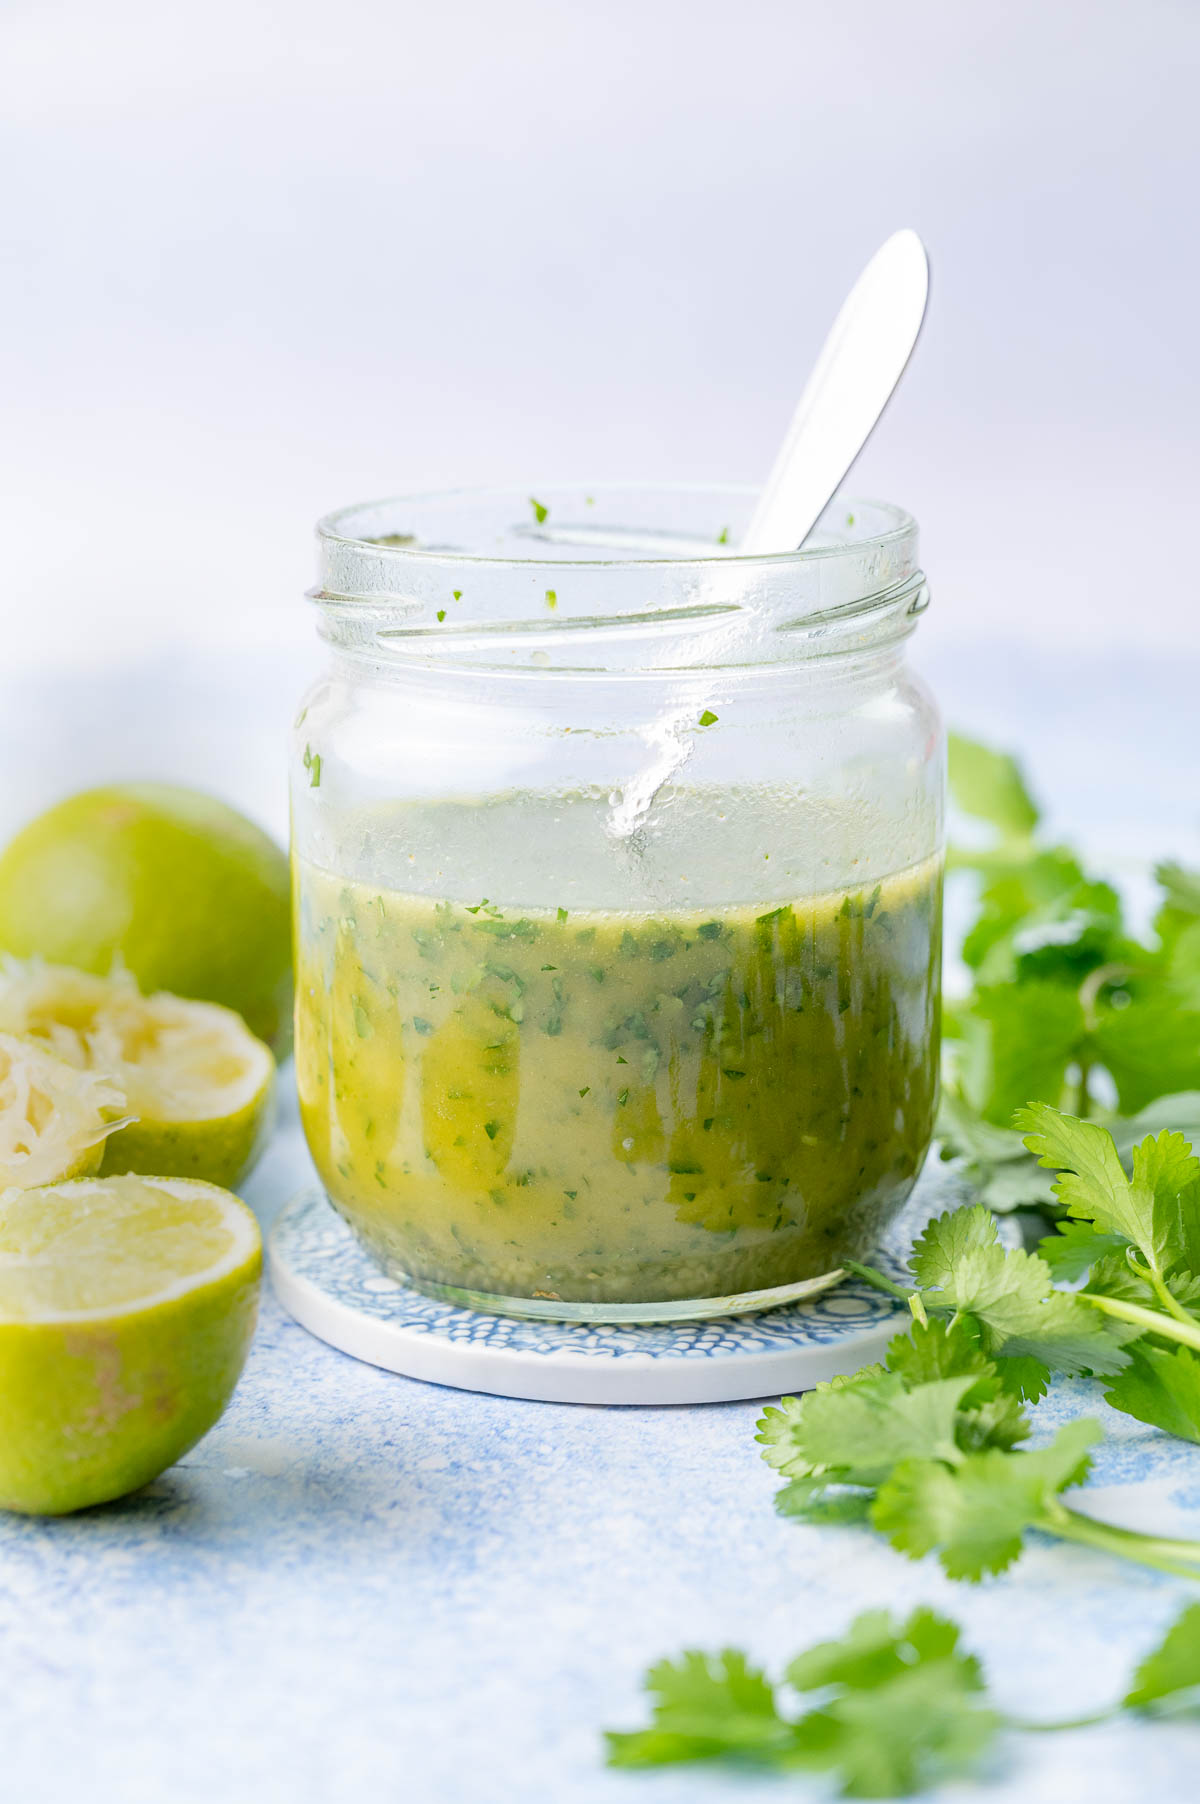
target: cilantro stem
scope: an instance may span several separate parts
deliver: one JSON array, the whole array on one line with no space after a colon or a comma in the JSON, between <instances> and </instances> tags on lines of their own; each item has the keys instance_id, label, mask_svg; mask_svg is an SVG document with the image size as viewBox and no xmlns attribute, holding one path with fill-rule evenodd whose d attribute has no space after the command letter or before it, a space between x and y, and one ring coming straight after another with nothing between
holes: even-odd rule
<instances>
[{"instance_id":1,"label":"cilantro stem","mask_svg":"<svg viewBox=\"0 0 1200 1804\"><path fill-rule=\"evenodd\" d=\"M1190 1327L1196 1326L1195 1318L1185 1309L1173 1295L1160 1275L1133 1257L1131 1249L1129 1256L1130 1268L1146 1283L1151 1287L1167 1312L1177 1320Z\"/></svg>"},{"instance_id":2,"label":"cilantro stem","mask_svg":"<svg viewBox=\"0 0 1200 1804\"><path fill-rule=\"evenodd\" d=\"M1007 1715L1003 1717L1004 1728L1025 1733L1072 1731L1102 1724L1114 1720L1120 1713L1121 1706L1117 1705L1088 1714L1073 1718L1048 1721L1037 1721Z\"/></svg>"},{"instance_id":3,"label":"cilantro stem","mask_svg":"<svg viewBox=\"0 0 1200 1804\"><path fill-rule=\"evenodd\" d=\"M1076 1093L1076 1112L1080 1119L1088 1120L1091 1110L1091 1097L1089 1085L1091 1062L1085 1057L1081 1057L1079 1063L1079 1074Z\"/></svg>"},{"instance_id":4,"label":"cilantro stem","mask_svg":"<svg viewBox=\"0 0 1200 1804\"><path fill-rule=\"evenodd\" d=\"M1159 1538L1105 1523L1058 1503L1048 1506L1045 1515L1033 1525L1055 1537L1076 1542L1175 1575L1194 1579L1200 1577L1200 1542Z\"/></svg>"},{"instance_id":5,"label":"cilantro stem","mask_svg":"<svg viewBox=\"0 0 1200 1804\"><path fill-rule=\"evenodd\" d=\"M1134 1324L1163 1338L1176 1340L1200 1351L1200 1324L1186 1314L1180 1318L1127 1301L1100 1295L1085 1290L1075 1293L1079 1299L1114 1317Z\"/></svg>"},{"instance_id":6,"label":"cilantro stem","mask_svg":"<svg viewBox=\"0 0 1200 1804\"><path fill-rule=\"evenodd\" d=\"M876 1269L865 1265L851 1259L845 1259L843 1263L843 1269L862 1279L869 1284L907 1305L912 1292L903 1288Z\"/></svg>"},{"instance_id":7,"label":"cilantro stem","mask_svg":"<svg viewBox=\"0 0 1200 1804\"><path fill-rule=\"evenodd\" d=\"M1102 989L1111 984L1117 984L1132 975L1132 969L1127 963L1109 962L1092 971L1081 985L1078 994L1088 1032L1094 1032L1098 1024L1096 1006Z\"/></svg>"}]
</instances>

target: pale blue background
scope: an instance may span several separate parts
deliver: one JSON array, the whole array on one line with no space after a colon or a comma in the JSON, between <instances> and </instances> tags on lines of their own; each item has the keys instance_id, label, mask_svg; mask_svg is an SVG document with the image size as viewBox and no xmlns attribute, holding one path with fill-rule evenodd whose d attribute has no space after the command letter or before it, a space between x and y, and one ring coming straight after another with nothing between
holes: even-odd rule
<instances>
[{"instance_id":1,"label":"pale blue background","mask_svg":"<svg viewBox=\"0 0 1200 1804\"><path fill-rule=\"evenodd\" d=\"M1068 652L1083 634L1113 647L1200 645L1190 533L1200 481L1200 254L1195 225L1200 7L1188 0L454 0L4 0L0 7L0 324L0 509L5 525L6 664L32 655L48 629L61 656L89 669L153 645L276 650L305 644L310 523L333 506L417 486L527 478L762 480L839 299L876 245L901 224L922 232L933 256L933 301L918 359L856 478L860 491L902 501L922 520L934 589L949 605L927 624L930 639L1003 633Z\"/></svg>"}]
</instances>

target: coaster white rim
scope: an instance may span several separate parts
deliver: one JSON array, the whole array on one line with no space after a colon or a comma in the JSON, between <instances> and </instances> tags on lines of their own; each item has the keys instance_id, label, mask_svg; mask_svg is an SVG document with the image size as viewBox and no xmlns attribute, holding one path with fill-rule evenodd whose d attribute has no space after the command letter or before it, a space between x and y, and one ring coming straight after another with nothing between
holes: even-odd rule
<instances>
[{"instance_id":1,"label":"coaster white rim","mask_svg":"<svg viewBox=\"0 0 1200 1804\"><path fill-rule=\"evenodd\" d=\"M270 1275L277 1298L297 1323L329 1345L361 1361L410 1378L461 1389L526 1400L597 1405L656 1406L749 1400L802 1390L856 1370L881 1357L907 1314L897 1303L894 1319L827 1348L793 1347L741 1361L728 1361L729 1369L714 1371L709 1361L694 1368L634 1354L606 1371L595 1358L562 1351L555 1363L519 1349L489 1351L408 1332L401 1326L365 1318L347 1304L325 1295L312 1280L289 1271L272 1254Z\"/></svg>"},{"instance_id":2,"label":"coaster white rim","mask_svg":"<svg viewBox=\"0 0 1200 1804\"><path fill-rule=\"evenodd\" d=\"M479 1314L436 1301L381 1274L321 1192L306 1189L285 1206L269 1237L269 1265L275 1294L295 1321L334 1348L369 1364L421 1381L519 1399L599 1405L656 1406L756 1399L804 1389L877 1360L909 1317L904 1305L852 1280L809 1301L759 1315L649 1326L545 1323ZM890 1234L880 1262L897 1270L914 1232L932 1212L925 1183L925 1197L913 1220L913 1203Z\"/></svg>"}]
</instances>

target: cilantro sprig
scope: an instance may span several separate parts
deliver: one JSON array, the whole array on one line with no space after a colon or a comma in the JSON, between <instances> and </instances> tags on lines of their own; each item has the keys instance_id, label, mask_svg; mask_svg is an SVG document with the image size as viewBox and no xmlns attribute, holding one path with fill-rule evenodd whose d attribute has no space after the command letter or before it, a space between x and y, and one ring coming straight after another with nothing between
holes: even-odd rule
<instances>
[{"instance_id":1,"label":"cilantro sprig","mask_svg":"<svg viewBox=\"0 0 1200 1804\"><path fill-rule=\"evenodd\" d=\"M1032 1428L1022 1402L1045 1370L1036 1354L989 1355L989 1347L1005 1337L1010 1301L1021 1321L1033 1306L1020 1288L1007 1301L998 1285L973 1292L980 1313L952 1309L951 1319L927 1314L926 1293L917 1293L913 1333L892 1340L885 1362L767 1408L757 1427L764 1460L789 1481L775 1498L780 1514L809 1523L866 1521L909 1558L936 1552L948 1577L973 1581L1004 1570L1017 1558L1028 1530L1091 1546L1171 1573L1200 1578L1200 1543L1138 1534L1100 1522L1065 1503L1063 1493L1084 1481L1090 1469L1089 1449L1104 1436L1099 1423L1085 1418L1066 1424L1046 1448L1022 1450ZM1098 1323L1086 1356L1119 1371L1128 1361L1121 1344L1131 1325L1109 1323L1079 1304L1083 1323ZM942 1260L943 1294L956 1277L970 1278L973 1242L952 1269L943 1260L956 1240L956 1217L935 1222L939 1253L925 1249L921 1261ZM1052 1332L1053 1352L1078 1366L1085 1355L1086 1338ZM1023 1327L1012 1339L1050 1350L1047 1341Z\"/></svg>"},{"instance_id":2,"label":"cilantro sprig","mask_svg":"<svg viewBox=\"0 0 1200 1804\"><path fill-rule=\"evenodd\" d=\"M1085 1280L1079 1301L1140 1333L1135 1344L1126 1343L1127 1365L1108 1385L1107 1400L1120 1411L1177 1436L1200 1443L1200 1163L1181 1134L1165 1130L1145 1138L1133 1149L1128 1177L1111 1135L1094 1123L1077 1120L1038 1104L1019 1113L1019 1125L1027 1130L1026 1144L1042 1165L1058 1173L1052 1188L1065 1217L1038 1248L1049 1270L1065 1281Z\"/></svg>"},{"instance_id":3,"label":"cilantro sprig","mask_svg":"<svg viewBox=\"0 0 1200 1804\"><path fill-rule=\"evenodd\" d=\"M1006 1383L1020 1398L1034 1400L1044 1394L1050 1373L1115 1375L1130 1363L1124 1347L1142 1331L1138 1325L1098 1314L1085 1296L1055 1288L1052 1269L1039 1255L1000 1244L995 1217L981 1204L971 1204L931 1220L915 1243L908 1268L912 1281L906 1288L870 1266L848 1260L848 1269L908 1304L919 1324L939 1313L968 1322L985 1357L1001 1361Z\"/></svg>"},{"instance_id":4,"label":"cilantro sprig","mask_svg":"<svg viewBox=\"0 0 1200 1804\"><path fill-rule=\"evenodd\" d=\"M1035 1099L1110 1126L1124 1155L1146 1134L1168 1125L1200 1137L1200 876L1172 863L1157 868L1161 899L1148 939L1132 934L1116 888L1086 867L1076 850L1042 837L1040 812L1016 760L971 741L951 736L950 787L959 811L979 824L989 843L951 849L949 870L971 873L978 889L975 917L960 949L972 987L947 1009L944 1103L940 1126L943 1156L961 1158L981 1200L997 1210L1048 1204L1048 1184L1010 1126L1014 1110Z\"/></svg>"},{"instance_id":5,"label":"cilantro sprig","mask_svg":"<svg viewBox=\"0 0 1200 1804\"><path fill-rule=\"evenodd\" d=\"M931 1221L914 1246L906 1284L860 1264L850 1268L909 1304L912 1330L893 1339L883 1363L768 1407L758 1425L763 1457L786 1481L775 1500L782 1516L812 1524L867 1523L912 1559L935 1553L949 1577L974 1581L1008 1568L1031 1530L1179 1575L1200 1579L1200 1543L1145 1535L1096 1520L1067 1499L1086 1479L1102 1427L1088 1418L1067 1423L1048 1444L1031 1448L1028 1405L1045 1393L1052 1372L1099 1377L1113 1407L1167 1432L1200 1442L1200 1163L1189 1142L1200 1142L1200 874L1169 863L1155 872L1163 894L1148 937L1131 932L1117 892L1069 847L1045 841L1038 807L1015 760L960 738L951 745L951 785L960 810L987 826L989 844L951 851L950 870L974 875L979 905L962 949L971 989L947 1009L947 1059L940 1130L943 1156L959 1160L980 1201ZM1200 1605L1192 1605L1139 1667L1121 1703L1070 1723L1022 1723L990 1708L977 1662L959 1649L956 1626L924 1610L900 1624L883 1611L856 1618L845 1638L797 1657L777 1686L735 1649L661 1662L646 1677L655 1702L649 1729L608 1736L611 1764L631 1767L700 1760L833 1774L844 1796L893 1796L975 1768L1001 1730L1079 1728L1126 1711L1152 1715L1200 1709ZM1053 1229L1034 1251L1002 1245L992 1211L1039 1210Z\"/></svg>"},{"instance_id":6,"label":"cilantro sprig","mask_svg":"<svg viewBox=\"0 0 1200 1804\"><path fill-rule=\"evenodd\" d=\"M1036 1102L1017 1114L1017 1126L1026 1132L1026 1145L1042 1166L1058 1173L1052 1190L1066 1218L1058 1224L1058 1234L1042 1242L1043 1257L1077 1275L1092 1269L1114 1296L1128 1295L1132 1279L1135 1302L1146 1298L1192 1329L1200 1347L1200 1325L1186 1307L1200 1296L1200 1163L1182 1134L1166 1130L1146 1137L1132 1150L1132 1175L1127 1176L1110 1133L1097 1124L1071 1117Z\"/></svg>"},{"instance_id":7,"label":"cilantro sprig","mask_svg":"<svg viewBox=\"0 0 1200 1804\"><path fill-rule=\"evenodd\" d=\"M989 1702L979 1659L962 1648L957 1624L927 1608L918 1608L903 1622L882 1609L857 1615L842 1638L817 1644L793 1659L776 1685L737 1648L708 1653L693 1650L651 1667L643 1682L653 1701L650 1727L606 1735L609 1765L631 1769L704 1761L784 1773L810 1771L830 1774L845 1797L884 1798L905 1795L944 1779L976 1772L1002 1732L1081 1729L1128 1712L1148 1716L1194 1712L1200 1687L1200 1603L1185 1609L1158 1646L1143 1659L1121 1701L1072 1722L1030 1722L1004 1714Z\"/></svg>"},{"instance_id":8,"label":"cilantro sprig","mask_svg":"<svg viewBox=\"0 0 1200 1804\"><path fill-rule=\"evenodd\" d=\"M1200 1162L1182 1135L1164 1129L1133 1147L1128 1175L1112 1135L1097 1124L1062 1114L1044 1104L1032 1104L1016 1116L1028 1153L1051 1175L1049 1196L1062 1215L1054 1232L1042 1240L1036 1253L1001 1246L993 1215L979 1203L932 1220L914 1245L907 1288L870 1267L850 1262L850 1270L908 1304L918 1322L935 1315L969 1322L983 1352L1000 1364L1008 1387L1029 1400L1042 1395L1051 1372L1094 1375L1106 1381L1106 1398L1116 1409L1177 1436L1200 1443Z\"/></svg>"}]
</instances>

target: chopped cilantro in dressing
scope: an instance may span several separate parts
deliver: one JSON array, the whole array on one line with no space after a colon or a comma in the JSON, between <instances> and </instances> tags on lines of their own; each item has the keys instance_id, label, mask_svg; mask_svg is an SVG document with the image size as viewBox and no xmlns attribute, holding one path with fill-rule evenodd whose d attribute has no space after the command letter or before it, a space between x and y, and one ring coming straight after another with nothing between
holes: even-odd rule
<instances>
[{"instance_id":1,"label":"chopped cilantro in dressing","mask_svg":"<svg viewBox=\"0 0 1200 1804\"><path fill-rule=\"evenodd\" d=\"M930 1137L935 1090L941 867L930 862L861 890L755 906L659 915L508 907L493 899L441 902L345 880L298 864L297 1072L308 1143L332 1195L376 1250L421 1281L517 1296L620 1303L731 1294L813 1278L871 1249L880 1225L909 1191Z\"/></svg>"}]
</instances>

